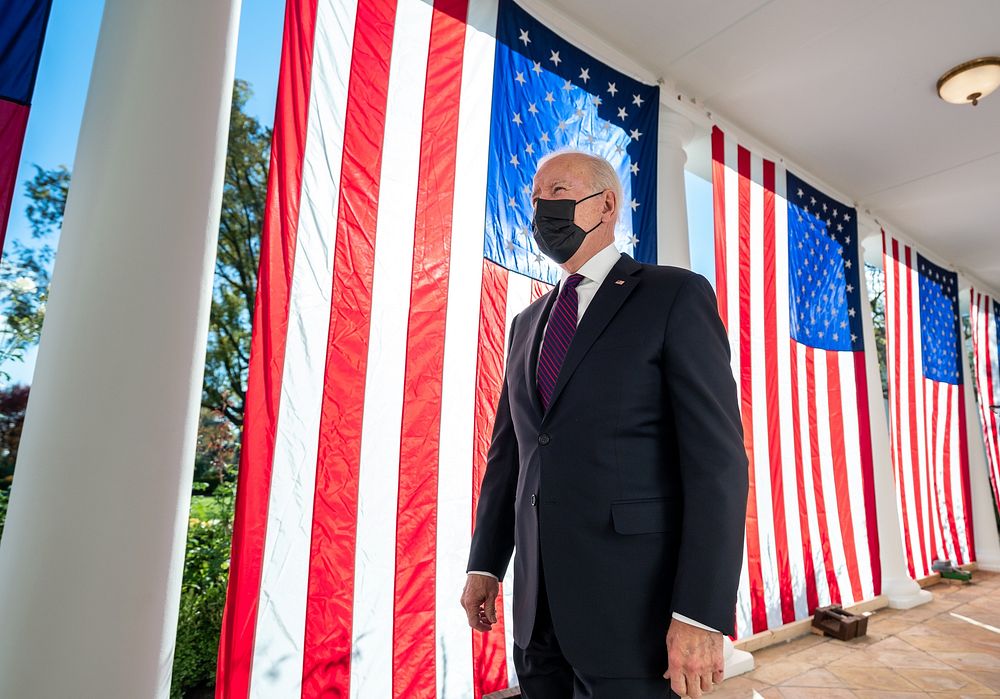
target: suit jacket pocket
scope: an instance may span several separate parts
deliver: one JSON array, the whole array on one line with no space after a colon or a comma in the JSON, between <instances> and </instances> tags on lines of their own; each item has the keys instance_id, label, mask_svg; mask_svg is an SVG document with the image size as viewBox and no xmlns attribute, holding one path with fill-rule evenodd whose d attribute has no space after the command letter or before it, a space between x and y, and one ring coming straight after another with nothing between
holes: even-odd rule
<instances>
[{"instance_id":1,"label":"suit jacket pocket","mask_svg":"<svg viewBox=\"0 0 1000 699\"><path fill-rule=\"evenodd\" d=\"M614 530L620 534L628 535L674 531L680 527L681 510L679 501L674 498L653 498L647 499L613 501L611 504L611 514Z\"/></svg>"}]
</instances>

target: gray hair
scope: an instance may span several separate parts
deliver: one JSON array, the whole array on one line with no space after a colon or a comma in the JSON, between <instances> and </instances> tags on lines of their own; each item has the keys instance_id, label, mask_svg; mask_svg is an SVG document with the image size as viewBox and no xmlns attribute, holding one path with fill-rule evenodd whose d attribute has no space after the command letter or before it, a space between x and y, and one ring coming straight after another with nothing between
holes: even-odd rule
<instances>
[{"instance_id":1,"label":"gray hair","mask_svg":"<svg viewBox=\"0 0 1000 699\"><path fill-rule=\"evenodd\" d=\"M617 210L616 214L620 217L623 205L623 189L619 176L609 161L601 156L588 152L571 148L564 148L545 155L538 162L537 169L548 161L560 156L571 155L580 157L587 165L592 177L592 182L597 189L601 191L610 189L615 193Z\"/></svg>"}]
</instances>

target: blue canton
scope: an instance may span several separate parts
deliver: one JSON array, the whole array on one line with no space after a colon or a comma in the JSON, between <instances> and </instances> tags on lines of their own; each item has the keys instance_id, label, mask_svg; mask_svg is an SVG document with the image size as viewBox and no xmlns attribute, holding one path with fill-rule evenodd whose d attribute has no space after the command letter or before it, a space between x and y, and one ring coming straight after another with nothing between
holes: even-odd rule
<instances>
[{"instance_id":1,"label":"blue canton","mask_svg":"<svg viewBox=\"0 0 1000 699\"><path fill-rule=\"evenodd\" d=\"M960 318L958 308L958 275L939 266L918 253L917 258L918 267L922 366L924 376L929 379L952 384L959 384L962 378L960 358L961 348Z\"/></svg>"},{"instance_id":2,"label":"blue canton","mask_svg":"<svg viewBox=\"0 0 1000 699\"><path fill-rule=\"evenodd\" d=\"M791 174L787 172L789 308L791 336L799 343L826 350L863 351L861 291L859 267L856 210L833 199Z\"/></svg>"},{"instance_id":3,"label":"blue canton","mask_svg":"<svg viewBox=\"0 0 1000 699\"><path fill-rule=\"evenodd\" d=\"M616 246L641 262L656 263L656 167L659 88L641 83L616 71L555 34L511 0L500 0L497 26L487 192L484 256L507 269L553 284L559 279L559 268L540 253L532 237L531 183L540 157L564 147L585 150L607 158L617 170L623 185L622 216L616 231Z\"/></svg>"}]
</instances>

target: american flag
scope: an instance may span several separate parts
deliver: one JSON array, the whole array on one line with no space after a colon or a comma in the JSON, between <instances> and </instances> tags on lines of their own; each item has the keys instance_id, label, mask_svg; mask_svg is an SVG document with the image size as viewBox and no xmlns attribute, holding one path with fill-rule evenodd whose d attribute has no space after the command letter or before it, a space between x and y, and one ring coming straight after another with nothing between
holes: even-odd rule
<instances>
[{"instance_id":1,"label":"american flag","mask_svg":"<svg viewBox=\"0 0 1000 699\"><path fill-rule=\"evenodd\" d=\"M42 47L51 6L51 0L21 0L13 3L4 3L0 15L0 250L2 250L18 169Z\"/></svg>"},{"instance_id":2,"label":"american flag","mask_svg":"<svg viewBox=\"0 0 1000 699\"><path fill-rule=\"evenodd\" d=\"M963 345L960 327L957 274L938 266L907 244L883 231L883 248L886 296L886 340L891 450L903 539L910 575L915 578L931 575L934 560L949 560L960 565L974 560L974 554L962 366Z\"/></svg>"},{"instance_id":3,"label":"american flag","mask_svg":"<svg viewBox=\"0 0 1000 699\"><path fill-rule=\"evenodd\" d=\"M504 623L486 636L472 633L460 604L478 491L502 379L507 331L514 315L549 289L556 270L539 257L531 237L529 184L538 157L568 145L607 155L625 179L626 212L618 232L621 247L643 261L656 261L655 198L658 87L637 83L569 44L509 0L288 0L252 346L228 597L220 645L217 697L475 697L516 682L510 669L511 633ZM509 580L504 585L500 616L512 595Z\"/></svg>"},{"instance_id":4,"label":"american flag","mask_svg":"<svg viewBox=\"0 0 1000 699\"><path fill-rule=\"evenodd\" d=\"M972 288L970 292L971 299L970 318L974 359L974 377L976 383L979 407L990 477L995 503L1000 503L1000 353L997 348L1000 337L1000 302L995 298ZM990 407L997 406L997 410Z\"/></svg>"},{"instance_id":5,"label":"american flag","mask_svg":"<svg viewBox=\"0 0 1000 699\"><path fill-rule=\"evenodd\" d=\"M715 127L712 134L717 298L721 315L728 330L741 407L750 474L745 554L737 604L737 637L743 637L808 617L817 606L833 603L848 605L881 594L881 578L872 468L870 411L861 315L864 311L855 210L829 197L775 163L747 150Z\"/></svg>"}]
</instances>

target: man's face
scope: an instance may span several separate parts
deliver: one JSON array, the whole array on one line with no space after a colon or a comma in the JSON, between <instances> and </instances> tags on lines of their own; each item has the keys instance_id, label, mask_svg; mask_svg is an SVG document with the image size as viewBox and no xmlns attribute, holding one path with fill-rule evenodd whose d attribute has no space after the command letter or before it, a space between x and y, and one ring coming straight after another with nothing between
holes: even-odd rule
<instances>
[{"instance_id":1,"label":"man's face","mask_svg":"<svg viewBox=\"0 0 1000 699\"><path fill-rule=\"evenodd\" d=\"M544 163L535 175L532 194L532 205L538 199L571 199L578 202L600 190L594 185L591 172L584 160L571 153L552 158ZM607 190L601 195L582 202L575 207L574 223L584 231L591 230L596 225L601 224L587 236L578 252L562 266L572 274L597 252L613 242L614 229L613 220L616 206L614 191Z\"/></svg>"}]
</instances>

